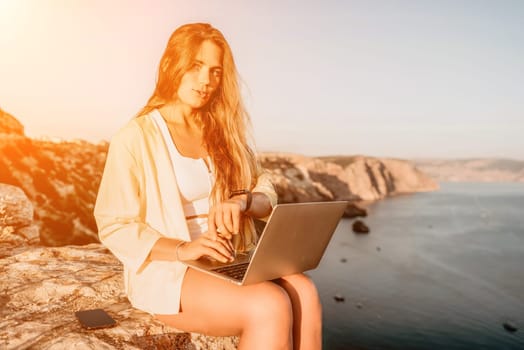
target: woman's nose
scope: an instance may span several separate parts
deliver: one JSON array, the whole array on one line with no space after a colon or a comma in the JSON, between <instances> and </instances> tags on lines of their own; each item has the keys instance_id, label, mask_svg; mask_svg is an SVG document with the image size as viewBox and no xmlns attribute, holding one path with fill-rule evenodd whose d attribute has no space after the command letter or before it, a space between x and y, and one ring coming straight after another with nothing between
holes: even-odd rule
<instances>
[{"instance_id":1,"label":"woman's nose","mask_svg":"<svg viewBox=\"0 0 524 350\"><path fill-rule=\"evenodd\" d=\"M199 73L199 83L201 84L205 84L205 85L209 84L210 80L210 76L209 78L210 73L208 69L202 68Z\"/></svg>"}]
</instances>

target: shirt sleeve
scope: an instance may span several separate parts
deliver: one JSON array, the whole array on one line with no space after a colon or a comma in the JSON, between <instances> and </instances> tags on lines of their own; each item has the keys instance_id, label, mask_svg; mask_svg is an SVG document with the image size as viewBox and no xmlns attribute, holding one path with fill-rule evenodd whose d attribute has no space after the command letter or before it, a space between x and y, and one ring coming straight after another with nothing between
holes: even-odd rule
<instances>
[{"instance_id":1,"label":"shirt sleeve","mask_svg":"<svg viewBox=\"0 0 524 350\"><path fill-rule=\"evenodd\" d=\"M146 224L144 217L145 207L142 203L141 193L145 190L139 185L142 183L143 171L140 166L133 151L133 147L138 141L129 134L128 130L122 130L113 137L110 144L94 210L94 214L98 229L98 233L100 240L131 272L138 273L145 263L153 246L163 235Z\"/></svg>"},{"instance_id":2,"label":"shirt sleeve","mask_svg":"<svg viewBox=\"0 0 524 350\"><path fill-rule=\"evenodd\" d=\"M270 174L266 170L259 166L259 171L256 185L252 190L252 192L260 192L265 194L269 198L272 208L276 205L278 201L278 197L273 185L270 179Z\"/></svg>"}]
</instances>

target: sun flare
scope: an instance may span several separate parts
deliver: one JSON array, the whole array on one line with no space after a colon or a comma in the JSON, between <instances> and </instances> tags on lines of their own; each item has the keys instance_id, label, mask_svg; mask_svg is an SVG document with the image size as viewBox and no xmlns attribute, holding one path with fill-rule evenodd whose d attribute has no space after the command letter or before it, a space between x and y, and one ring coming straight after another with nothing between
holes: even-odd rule
<instances>
[{"instance_id":1,"label":"sun flare","mask_svg":"<svg viewBox=\"0 0 524 350\"><path fill-rule=\"evenodd\" d=\"M20 13L22 9L24 4L22 1L12 0L0 0L0 27L3 33L11 28L16 25L16 24L20 18Z\"/></svg>"}]
</instances>

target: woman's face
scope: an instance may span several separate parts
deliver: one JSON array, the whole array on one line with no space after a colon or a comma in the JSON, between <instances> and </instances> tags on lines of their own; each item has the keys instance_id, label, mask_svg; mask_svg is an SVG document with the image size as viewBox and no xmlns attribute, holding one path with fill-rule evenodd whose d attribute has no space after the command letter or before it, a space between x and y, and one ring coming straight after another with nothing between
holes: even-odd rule
<instances>
[{"instance_id":1,"label":"woman's face","mask_svg":"<svg viewBox=\"0 0 524 350\"><path fill-rule=\"evenodd\" d=\"M187 105L193 109L197 109L203 107L210 99L212 95L219 85L222 73L222 49L211 41L204 41L201 45L198 51L192 66L182 77L180 84L177 91L177 102Z\"/></svg>"}]
</instances>

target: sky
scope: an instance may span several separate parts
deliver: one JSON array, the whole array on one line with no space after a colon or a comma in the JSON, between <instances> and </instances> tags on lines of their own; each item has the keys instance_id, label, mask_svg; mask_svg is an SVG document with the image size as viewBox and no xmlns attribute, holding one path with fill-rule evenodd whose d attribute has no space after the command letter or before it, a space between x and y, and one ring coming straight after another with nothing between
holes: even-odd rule
<instances>
[{"instance_id":1,"label":"sky","mask_svg":"<svg viewBox=\"0 0 524 350\"><path fill-rule=\"evenodd\" d=\"M28 136L86 140L92 142L108 140L144 106L154 89L158 64L169 37L178 26L192 22L208 22L221 30L231 46L242 81L242 93L251 118L258 151L290 152L313 156L326 155L361 155L410 159L419 158L449 158L498 157L524 159L524 3L519 0L409 0L330 0L316 1L272 0L266 1L190 0L0 0L0 107L21 121Z\"/></svg>"}]
</instances>

